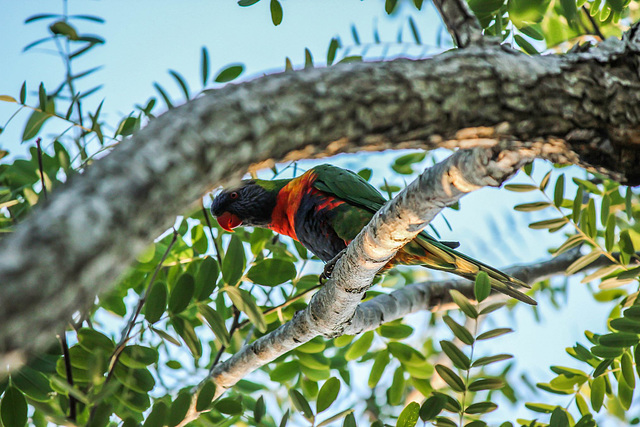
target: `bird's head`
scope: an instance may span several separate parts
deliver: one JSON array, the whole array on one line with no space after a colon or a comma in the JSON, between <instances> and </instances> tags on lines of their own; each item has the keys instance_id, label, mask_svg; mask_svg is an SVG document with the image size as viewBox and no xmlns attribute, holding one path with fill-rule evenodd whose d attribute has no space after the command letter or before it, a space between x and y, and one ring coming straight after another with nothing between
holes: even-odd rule
<instances>
[{"instance_id":1,"label":"bird's head","mask_svg":"<svg viewBox=\"0 0 640 427\"><path fill-rule=\"evenodd\" d=\"M234 228L242 225L247 226L251 226L266 227L271 221L272 212L276 204L278 191L265 188L263 183L270 183L270 181L250 180L246 180L238 187L221 191L214 199L211 208L212 215L216 217L219 224L225 230L230 231Z\"/></svg>"}]
</instances>

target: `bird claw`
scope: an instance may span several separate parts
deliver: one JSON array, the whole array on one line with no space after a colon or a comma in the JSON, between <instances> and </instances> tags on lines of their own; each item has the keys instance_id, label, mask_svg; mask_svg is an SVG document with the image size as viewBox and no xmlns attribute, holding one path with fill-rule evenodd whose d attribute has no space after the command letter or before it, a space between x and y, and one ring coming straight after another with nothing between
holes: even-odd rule
<instances>
[{"instance_id":1,"label":"bird claw","mask_svg":"<svg viewBox=\"0 0 640 427\"><path fill-rule=\"evenodd\" d=\"M322 272L319 277L319 281L322 286L330 278L334 268L338 260L343 256L346 251L346 248L339 252L336 256L326 263Z\"/></svg>"}]
</instances>

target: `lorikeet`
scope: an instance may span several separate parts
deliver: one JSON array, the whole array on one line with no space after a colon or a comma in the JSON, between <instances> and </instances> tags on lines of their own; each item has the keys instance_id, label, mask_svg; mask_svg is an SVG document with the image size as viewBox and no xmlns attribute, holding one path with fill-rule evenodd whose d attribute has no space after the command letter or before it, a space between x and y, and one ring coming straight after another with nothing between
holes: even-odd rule
<instances>
[{"instance_id":1,"label":"lorikeet","mask_svg":"<svg viewBox=\"0 0 640 427\"><path fill-rule=\"evenodd\" d=\"M371 185L357 174L328 164L324 164L313 168L295 179L259 180L245 180L239 187L222 191L214 199L211 210L221 227L228 231L241 225L263 227L291 237L299 242L325 262L330 261L343 250L386 202L385 198ZM526 303L535 304L535 300L515 289L526 284L453 249L448 242L441 242L422 231L417 237L398 252L385 268L389 268L396 264L419 265L456 274L472 281L480 270L488 273L493 288Z\"/></svg>"}]
</instances>

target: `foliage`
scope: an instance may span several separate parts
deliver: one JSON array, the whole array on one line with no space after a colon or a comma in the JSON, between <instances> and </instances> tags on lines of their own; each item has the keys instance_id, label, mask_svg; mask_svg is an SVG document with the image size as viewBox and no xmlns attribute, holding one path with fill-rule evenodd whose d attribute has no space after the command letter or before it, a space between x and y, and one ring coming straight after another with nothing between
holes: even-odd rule
<instances>
[{"instance_id":1,"label":"foliage","mask_svg":"<svg viewBox=\"0 0 640 427\"><path fill-rule=\"evenodd\" d=\"M61 341L0 382L0 419L4 426L59 424L71 420L83 425L177 425L184 419L196 386L210 368L245 344L277 328L306 306L310 295L318 288L319 261L303 247L263 229L241 229L230 235L213 223L204 205L176 220L176 226L151 244L125 276L90 308L75 318ZM420 420L440 426L479 426L500 418L497 405L525 400L522 383L510 375L512 355L495 352L486 341L513 332L509 327L490 327L492 313L506 304L486 302L489 286L486 276L480 275L475 284L475 301L453 291L452 298L460 309L433 315L427 332L400 319L356 337L316 338L272 362L213 402L215 387L211 382L196 391L196 410L205 411L195 424L279 426L306 423L315 426L364 423L363 405L357 405L352 396L364 383L371 392L366 401L366 413L372 425L414 426ZM555 256L581 246L586 253L566 269L567 274L587 274L582 282L598 284L592 296L602 304L616 303L600 333L585 331L586 345L577 343L566 350L583 368L552 366L553 378L535 387L549 393L539 402L525 403L533 413L515 421L518 425L591 426L602 413L629 423L638 423L632 404L640 363L640 306L636 304L639 268L636 248L640 247L640 205L637 194L604 177L589 173L585 179L571 178L558 170L549 170L540 182L533 182L532 167L527 168L529 182L508 184L505 190L529 194L530 200L513 208L519 212L542 212L549 215L528 225L542 233L565 233L565 242L551 251ZM100 102L92 110L85 107L101 90L100 86L78 92L77 81L100 70L99 66L73 73L77 58L92 52L105 41L80 30L84 22L102 23L100 16L43 14L28 18L26 24L47 21L49 34L25 47L25 51L47 43L57 47L66 67L66 79L51 91L40 85L33 100L25 83L15 96L1 95L0 99L33 111L24 126L23 141L31 144L28 159L13 159L0 152L0 232L8 233L59 186L154 117L155 97L111 125L116 132L105 135ZM638 11L626 1L577 1L469 0L485 31L534 55L546 47L563 51L595 36L620 35L626 19ZM180 72L169 71L187 101L243 75L243 64L230 64L213 73L208 48L202 47L199 66L201 90L194 94ZM384 43L376 28L372 43L364 43L354 26L350 46L336 37L329 42L326 64L362 59L377 45L406 44L400 31L396 41ZM391 165L395 184L433 159L420 152L397 157ZM386 276L367 298L419 279L414 270L398 270ZM53 138L43 137L42 125L52 119L68 124L68 128ZM270 0L269 8L274 26L286 19L286 9L279 0ZM565 291L545 281L535 285L533 293L553 298ZM422 38L412 18L407 23L413 46L422 46ZM165 88L155 83L151 84L169 110L175 105ZM385 13L395 14L402 2L386 0ZM273 177L298 168L293 164L273 168ZM603 256L612 264L592 270L588 267ZM381 189L392 196L401 186L385 182ZM312 54L307 49L305 67L315 66ZM260 0L240 0L238 5L248 7ZM371 168L358 171L366 179L372 178ZM436 343L432 337L444 332L448 337ZM425 7L422 1L414 0L416 12Z\"/></svg>"}]
</instances>

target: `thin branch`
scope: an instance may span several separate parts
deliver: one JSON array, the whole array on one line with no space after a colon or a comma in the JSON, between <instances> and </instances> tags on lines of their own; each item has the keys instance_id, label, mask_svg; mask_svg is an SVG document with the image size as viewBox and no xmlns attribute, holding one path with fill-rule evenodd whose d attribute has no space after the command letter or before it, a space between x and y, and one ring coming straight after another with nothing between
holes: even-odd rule
<instances>
[{"instance_id":1,"label":"thin branch","mask_svg":"<svg viewBox=\"0 0 640 427\"><path fill-rule=\"evenodd\" d=\"M482 43L483 39L482 28L479 22L469 7L465 0L434 0L433 3L442 18L445 25L452 37L456 46L460 48L465 48L471 45Z\"/></svg>"},{"instance_id":2,"label":"thin branch","mask_svg":"<svg viewBox=\"0 0 640 427\"><path fill-rule=\"evenodd\" d=\"M216 384L216 398L228 389L249 373L317 336L332 337L342 335L352 322L363 295L371 285L376 273L389 262L401 248L416 237L444 207L452 205L467 193L485 186L498 186L534 157L536 153L530 150L504 151L482 148L476 148L471 150L460 150L445 160L428 169L377 212L369 223L348 246L344 255L339 259L329 280L312 298L307 308L295 314L292 320L241 349L227 360L214 366L209 377L202 382L213 380ZM197 417L194 401L186 418L182 422L182 426Z\"/></svg>"},{"instance_id":3,"label":"thin branch","mask_svg":"<svg viewBox=\"0 0 640 427\"><path fill-rule=\"evenodd\" d=\"M585 15L589 21L593 28L594 34L598 36L601 40L605 40L605 37L601 31L598 25L587 9L586 6L583 6L582 9Z\"/></svg>"},{"instance_id":4,"label":"thin branch","mask_svg":"<svg viewBox=\"0 0 640 427\"><path fill-rule=\"evenodd\" d=\"M135 310L132 314L127 324L122 333L121 338L113 353L111 358L110 367L105 383L109 382L112 377L119 358L127 343L131 332L146 301L158 274L171 249L176 242L178 234L174 228L173 233L173 237L156 268L143 295L139 300Z\"/></svg>"},{"instance_id":5,"label":"thin branch","mask_svg":"<svg viewBox=\"0 0 640 427\"><path fill-rule=\"evenodd\" d=\"M70 387L74 387L74 382L72 372L72 367L70 358L69 347L66 338L66 332L64 331L58 336L63 354L63 358L65 367L65 371L68 383ZM75 423L76 421L76 413L77 399L72 395L74 394L69 393L69 414L68 419Z\"/></svg>"},{"instance_id":6,"label":"thin branch","mask_svg":"<svg viewBox=\"0 0 640 427\"><path fill-rule=\"evenodd\" d=\"M202 203L201 206L202 210L207 226L208 227L210 231L211 237L215 250L216 254L216 258L221 269L222 265L222 259L220 254L221 252L216 239L215 238L213 234L213 230L209 216L208 210L204 207L204 203Z\"/></svg>"}]
</instances>

